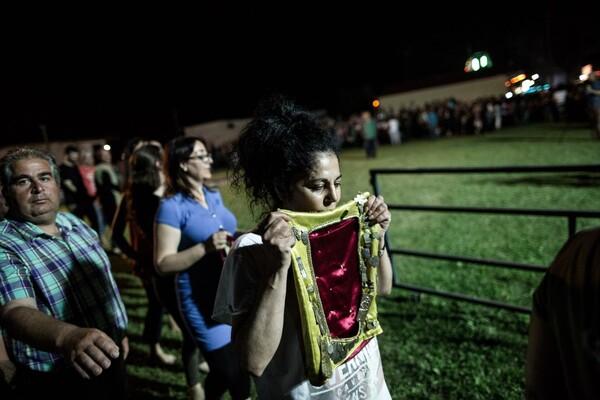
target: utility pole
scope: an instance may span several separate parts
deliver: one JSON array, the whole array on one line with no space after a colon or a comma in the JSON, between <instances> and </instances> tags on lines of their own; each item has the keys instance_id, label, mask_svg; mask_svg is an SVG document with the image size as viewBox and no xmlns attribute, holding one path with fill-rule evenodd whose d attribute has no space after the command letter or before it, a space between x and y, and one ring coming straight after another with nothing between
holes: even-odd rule
<instances>
[{"instance_id":1,"label":"utility pole","mask_svg":"<svg viewBox=\"0 0 600 400\"><path fill-rule=\"evenodd\" d=\"M50 145L48 137L46 125L45 124L41 124L40 123L39 128L41 131L43 139L44 144L47 151L51 150L50 149Z\"/></svg>"}]
</instances>

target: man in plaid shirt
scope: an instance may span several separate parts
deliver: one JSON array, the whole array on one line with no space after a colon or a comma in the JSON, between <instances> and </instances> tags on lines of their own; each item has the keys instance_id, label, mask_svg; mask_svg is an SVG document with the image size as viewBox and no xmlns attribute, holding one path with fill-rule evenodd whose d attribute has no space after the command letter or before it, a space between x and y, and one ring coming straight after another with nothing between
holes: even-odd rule
<instances>
[{"instance_id":1,"label":"man in plaid shirt","mask_svg":"<svg viewBox=\"0 0 600 400\"><path fill-rule=\"evenodd\" d=\"M111 271L110 263L96 232L83 221L72 214L60 212L60 172L55 160L49 153L34 148L24 147L8 151L0 160L0 184L9 209L0 226L0 327L10 359L17 365L15 387L19 398L43 398L48 397L98 399L126 399L127 384L125 362L129 347L126 333L128 321L126 311Z\"/></svg>"}]
</instances>

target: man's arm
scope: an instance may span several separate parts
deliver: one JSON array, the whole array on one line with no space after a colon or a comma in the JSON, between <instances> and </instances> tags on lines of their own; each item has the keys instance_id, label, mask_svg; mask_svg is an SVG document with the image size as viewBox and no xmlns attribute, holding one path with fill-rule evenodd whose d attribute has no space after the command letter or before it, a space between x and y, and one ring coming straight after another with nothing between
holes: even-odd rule
<instances>
[{"instance_id":1,"label":"man's arm","mask_svg":"<svg viewBox=\"0 0 600 400\"><path fill-rule=\"evenodd\" d=\"M76 187L71 179L66 179L62 181L62 186L67 188L70 192L77 193L77 187Z\"/></svg>"},{"instance_id":2,"label":"man's arm","mask_svg":"<svg viewBox=\"0 0 600 400\"><path fill-rule=\"evenodd\" d=\"M83 328L58 320L39 311L33 298L24 298L7 302L0 310L0 323L13 337L41 350L62 354L67 363L73 367L82 377L88 378L92 375L100 375L104 369L110 368L111 359L116 359L119 355L119 348L110 337L100 330L93 328Z\"/></svg>"}]
</instances>

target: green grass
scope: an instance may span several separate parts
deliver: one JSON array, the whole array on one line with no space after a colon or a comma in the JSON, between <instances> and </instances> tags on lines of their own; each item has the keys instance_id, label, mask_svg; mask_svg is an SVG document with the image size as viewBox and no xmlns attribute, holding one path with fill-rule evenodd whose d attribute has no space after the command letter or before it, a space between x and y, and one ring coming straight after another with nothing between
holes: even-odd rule
<instances>
[{"instance_id":1,"label":"green grass","mask_svg":"<svg viewBox=\"0 0 600 400\"><path fill-rule=\"evenodd\" d=\"M419 296L397 287L390 296L379 298L380 318L384 332L379 338L386 380L393 398L433 400L452 399L523 399L524 367L527 339L528 315L424 294ZM349 200L359 191L371 191L369 170L373 168L391 168L590 164L600 164L600 141L593 140L590 128L540 124L502 130L489 135L448 137L441 139L409 142L396 147L381 146L376 159L367 159L363 149L347 149L342 152L343 201ZM567 222L565 218L545 217L482 215L394 211L389 239L392 247L544 265L548 265L567 236ZM596 174L513 174L419 175L386 175L380 177L381 191L389 204L477 206L484 207L600 210L600 177ZM540 273L507 270L452 262L394 255L395 275L400 282L482 297L529 307L532 292L541 277ZM147 350L141 343L145 299L143 290L122 259L114 258L116 275L130 316L130 340L132 349L129 361L132 399L185 398L185 385L181 362L169 369L148 365ZM248 229L255 224L243 197L235 193L225 184L220 187L225 201L237 217L240 229ZM165 348L179 355L180 337L165 327ZM579 219L578 229L600 223L599 219ZM226 176L224 171L217 171L215 178Z\"/></svg>"}]
</instances>

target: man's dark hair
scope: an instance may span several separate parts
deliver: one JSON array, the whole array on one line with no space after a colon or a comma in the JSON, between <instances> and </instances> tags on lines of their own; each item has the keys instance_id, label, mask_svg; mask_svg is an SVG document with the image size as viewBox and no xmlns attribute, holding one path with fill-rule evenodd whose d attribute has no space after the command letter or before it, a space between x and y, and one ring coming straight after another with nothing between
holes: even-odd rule
<instances>
[{"instance_id":1,"label":"man's dark hair","mask_svg":"<svg viewBox=\"0 0 600 400\"><path fill-rule=\"evenodd\" d=\"M71 152L79 152L79 150L76 146L72 145L67 145L65 149L65 154L67 154Z\"/></svg>"},{"instance_id":2,"label":"man's dark hair","mask_svg":"<svg viewBox=\"0 0 600 400\"><path fill-rule=\"evenodd\" d=\"M50 166L52 175L59 186L60 184L60 170L54 157L49 153L40 149L29 147L19 147L6 152L0 159L0 184L2 187L2 193L7 200L10 196L10 192L8 188L13 179L14 171L14 166L16 162L25 159L39 159L46 160Z\"/></svg>"}]
</instances>

